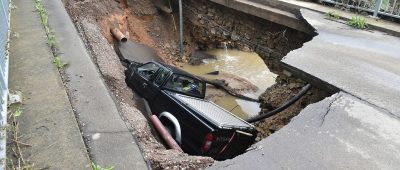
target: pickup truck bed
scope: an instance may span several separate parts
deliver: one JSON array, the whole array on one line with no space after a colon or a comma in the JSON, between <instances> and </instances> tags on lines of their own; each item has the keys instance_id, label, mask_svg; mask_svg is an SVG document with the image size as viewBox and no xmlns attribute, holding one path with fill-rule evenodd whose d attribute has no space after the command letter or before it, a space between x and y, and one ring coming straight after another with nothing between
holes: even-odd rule
<instances>
[{"instance_id":1,"label":"pickup truck bed","mask_svg":"<svg viewBox=\"0 0 400 170\"><path fill-rule=\"evenodd\" d=\"M183 95L175 93L169 93L172 95L180 101L195 110L204 117L208 120L216 125L220 128L233 128L231 127L247 129L250 128L254 128L254 126L246 122L240 118L234 115L228 111L222 108L211 101L196 98Z\"/></svg>"}]
</instances>

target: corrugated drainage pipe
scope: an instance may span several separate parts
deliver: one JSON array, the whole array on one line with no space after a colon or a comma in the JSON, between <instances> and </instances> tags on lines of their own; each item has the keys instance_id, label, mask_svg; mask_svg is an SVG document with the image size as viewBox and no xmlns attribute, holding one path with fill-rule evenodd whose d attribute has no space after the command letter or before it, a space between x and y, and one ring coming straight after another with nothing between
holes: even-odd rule
<instances>
[{"instance_id":1,"label":"corrugated drainage pipe","mask_svg":"<svg viewBox=\"0 0 400 170\"><path fill-rule=\"evenodd\" d=\"M312 87L311 84L308 84L302 88L299 92L298 94L297 94L292 98L284 103L284 104L277 108L269 112L261 114L255 117L251 118L247 120L246 121L250 123L253 123L264 119L272 116L284 110L290 106L303 96L308 90Z\"/></svg>"}]
</instances>

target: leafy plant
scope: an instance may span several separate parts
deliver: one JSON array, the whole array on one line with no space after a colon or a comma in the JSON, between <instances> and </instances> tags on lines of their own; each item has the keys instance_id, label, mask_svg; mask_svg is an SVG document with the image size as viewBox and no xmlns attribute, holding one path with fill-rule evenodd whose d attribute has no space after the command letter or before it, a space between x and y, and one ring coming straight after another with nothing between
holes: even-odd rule
<instances>
[{"instance_id":1,"label":"leafy plant","mask_svg":"<svg viewBox=\"0 0 400 170\"><path fill-rule=\"evenodd\" d=\"M19 106L14 113L13 115L16 119L18 117L22 114L22 110Z\"/></svg>"},{"instance_id":2,"label":"leafy plant","mask_svg":"<svg viewBox=\"0 0 400 170\"><path fill-rule=\"evenodd\" d=\"M61 57L56 56L55 58L54 56L54 61L53 62L56 66L58 69L62 69L63 67L67 65L67 63L63 63L60 58Z\"/></svg>"},{"instance_id":3,"label":"leafy plant","mask_svg":"<svg viewBox=\"0 0 400 170\"><path fill-rule=\"evenodd\" d=\"M47 37L48 44L50 47L54 55L54 59L53 63L55 63L56 67L60 69L67 65L67 63L63 63L60 58L60 57L57 56L58 42L57 44L56 36L52 30L51 30L49 25L48 22L48 16L47 12L44 7L42 3L42 0L35 0L35 5L36 9L39 14L41 21L42 24L45 30Z\"/></svg>"},{"instance_id":4,"label":"leafy plant","mask_svg":"<svg viewBox=\"0 0 400 170\"><path fill-rule=\"evenodd\" d=\"M335 20L340 19L340 15L335 12L336 11L332 11L325 14L325 16L329 19Z\"/></svg>"},{"instance_id":5,"label":"leafy plant","mask_svg":"<svg viewBox=\"0 0 400 170\"><path fill-rule=\"evenodd\" d=\"M112 170L115 168L113 166L109 166L104 168L99 165L97 165L93 162L92 161L91 166L92 170Z\"/></svg>"},{"instance_id":6,"label":"leafy plant","mask_svg":"<svg viewBox=\"0 0 400 170\"><path fill-rule=\"evenodd\" d=\"M48 44L53 50L58 47L56 46L58 45L57 42L55 35L53 33L49 33L51 34L48 34Z\"/></svg>"},{"instance_id":7,"label":"leafy plant","mask_svg":"<svg viewBox=\"0 0 400 170\"><path fill-rule=\"evenodd\" d=\"M352 19L347 22L348 25L358 29L364 29L368 27L368 25L365 20L365 18L357 16L353 16Z\"/></svg>"},{"instance_id":8,"label":"leafy plant","mask_svg":"<svg viewBox=\"0 0 400 170\"><path fill-rule=\"evenodd\" d=\"M38 11L42 24L46 27L48 27L48 16L46 11L41 2L41 0L35 0L35 6L37 11ZM47 33L47 30L46 31Z\"/></svg>"},{"instance_id":9,"label":"leafy plant","mask_svg":"<svg viewBox=\"0 0 400 170\"><path fill-rule=\"evenodd\" d=\"M15 109L15 111L10 114L7 121L8 121L7 132L8 135L7 140L7 147L10 148L10 153L12 150L13 154L12 158L7 157L5 161L7 161L7 169L18 170L32 170L34 165L33 163L31 164L25 161L23 154L22 147L27 147L27 146L31 147L33 145L20 141L21 136L22 137L19 133L19 125L20 123L18 119L22 114L24 109L19 106L15 108L13 107L9 109Z\"/></svg>"}]
</instances>

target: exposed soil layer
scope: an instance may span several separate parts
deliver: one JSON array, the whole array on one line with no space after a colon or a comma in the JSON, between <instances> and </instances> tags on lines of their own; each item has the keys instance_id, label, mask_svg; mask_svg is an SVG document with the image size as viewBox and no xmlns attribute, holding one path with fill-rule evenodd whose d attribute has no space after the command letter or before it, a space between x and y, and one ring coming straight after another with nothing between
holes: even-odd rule
<instances>
[{"instance_id":1,"label":"exposed soil layer","mask_svg":"<svg viewBox=\"0 0 400 170\"><path fill-rule=\"evenodd\" d=\"M179 58L177 23L178 14L171 15L158 11L152 2L147 0L128 0L128 7L125 8L115 0L63 0L68 12L76 25L84 40L87 47L104 78L121 112L123 118L130 123L133 132L142 150L146 160L149 160L153 169L193 169L204 168L213 163L213 159L208 157L192 156L173 150L167 150L156 138L146 117L146 113L142 113L138 107L138 101L131 97L135 95L125 84L124 70L112 46L113 40L110 33L110 28L118 28L131 40L145 44L155 49L158 55L162 57L167 63L186 62L190 59L191 54L194 49L207 49L221 46L221 42L227 42L228 47L248 51L256 51L272 71L280 75L275 85L267 89L265 93L259 97L262 102L262 110L266 111L277 107L299 91L305 83L300 80L283 75L278 61L291 50L301 47L304 42L309 41L312 37L304 33L230 9L224 7L205 0L184 0L185 26L185 57ZM283 112L256 124L260 133L257 140L267 136L287 124L293 116L297 115L306 105L320 100L327 95L320 90L313 88L307 95ZM210 95L226 95L226 94L213 91Z\"/></svg>"},{"instance_id":2,"label":"exposed soil layer","mask_svg":"<svg viewBox=\"0 0 400 170\"><path fill-rule=\"evenodd\" d=\"M273 116L263 120L255 123L258 131L259 131L258 136L256 139L258 141L270 135L284 126L290 122L292 118L300 113L300 111L308 105L319 101L330 95L322 90L312 87L307 93L292 105L285 110ZM297 94L306 83L300 80L296 79L287 79L284 81L280 81L267 89L259 98L261 102L261 112L267 112L279 107L288 100ZM280 77L278 77L278 80L281 80Z\"/></svg>"}]
</instances>

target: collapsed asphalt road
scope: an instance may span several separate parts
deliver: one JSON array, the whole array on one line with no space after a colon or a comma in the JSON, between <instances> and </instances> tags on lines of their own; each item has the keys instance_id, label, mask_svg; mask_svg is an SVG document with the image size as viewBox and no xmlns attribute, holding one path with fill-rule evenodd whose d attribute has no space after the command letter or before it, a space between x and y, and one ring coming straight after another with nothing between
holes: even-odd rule
<instances>
[{"instance_id":1,"label":"collapsed asphalt road","mask_svg":"<svg viewBox=\"0 0 400 170\"><path fill-rule=\"evenodd\" d=\"M210 169L321 169L398 169L400 166L400 142L399 144L400 134L398 131L400 124L399 120L370 104L344 92L340 92L320 102L308 106L296 117L287 125L267 138L255 144L248 152L233 159L213 164Z\"/></svg>"},{"instance_id":2,"label":"collapsed asphalt road","mask_svg":"<svg viewBox=\"0 0 400 170\"><path fill-rule=\"evenodd\" d=\"M302 14L309 23L314 26L319 34L312 41L305 43L303 47L288 54L282 61L291 66L294 74L313 81L316 85L331 86L342 91L322 101L308 106L286 126L269 137L256 144L252 150L231 160L216 163L209 169L262 169L261 167L273 169L400 169L400 134L398 130L400 126L399 112L400 78L399 38L387 35L378 31L371 32L362 30L357 30L341 23L324 19L325 15L307 10L302 10Z\"/></svg>"}]
</instances>

